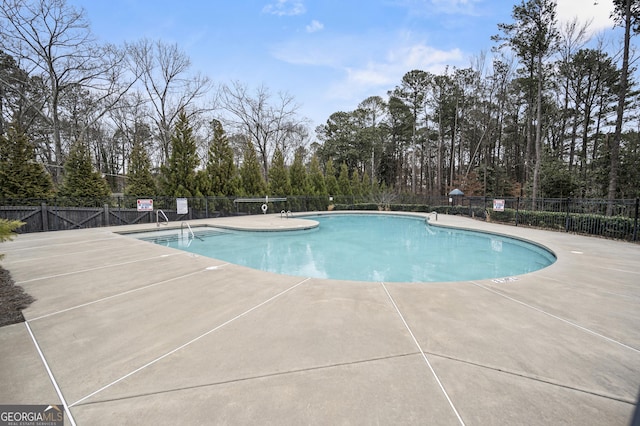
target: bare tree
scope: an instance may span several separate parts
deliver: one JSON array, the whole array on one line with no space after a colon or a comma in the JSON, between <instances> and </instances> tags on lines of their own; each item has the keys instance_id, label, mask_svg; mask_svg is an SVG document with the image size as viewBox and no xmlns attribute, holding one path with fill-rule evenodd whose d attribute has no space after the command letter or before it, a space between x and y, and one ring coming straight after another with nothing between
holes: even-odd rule
<instances>
[{"instance_id":1,"label":"bare tree","mask_svg":"<svg viewBox=\"0 0 640 426\"><path fill-rule=\"evenodd\" d=\"M49 123L53 139L55 168L54 175L58 180L63 160L63 144L61 132L61 100L66 94L80 91L90 91L91 102L85 105L90 109L86 112L91 118L84 121L84 125L78 132L80 136L112 107L127 90L135 78L132 78L127 82L122 78L125 72L122 51L112 46L99 46L94 39L83 11L67 5L66 0L43 0L37 1L19 0L3 1L0 11L0 48L13 56L28 75L39 77L47 88L45 107L38 109L39 114Z\"/></svg>"},{"instance_id":2,"label":"bare tree","mask_svg":"<svg viewBox=\"0 0 640 426\"><path fill-rule=\"evenodd\" d=\"M127 164L130 152L136 142L142 147L151 155L148 151L152 146L149 146L151 139L151 126L148 120L149 113L143 96L140 92L134 91L121 99L117 106L109 111L108 118L110 123L113 128L113 136L114 142L118 143L120 151L123 155L119 159L120 165L120 169L124 174L127 170Z\"/></svg>"},{"instance_id":3,"label":"bare tree","mask_svg":"<svg viewBox=\"0 0 640 426\"><path fill-rule=\"evenodd\" d=\"M231 114L229 118L229 124L236 127L237 132L246 134L255 145L263 167L263 174L267 179L269 161L272 152L277 147L286 155L294 151L306 137L307 133L305 120L298 117L297 113L299 106L293 97L287 93L279 93L274 101L268 88L263 85L256 89L254 94L250 93L246 85L236 81L229 85L222 85L220 92L220 104L222 109Z\"/></svg>"},{"instance_id":4,"label":"bare tree","mask_svg":"<svg viewBox=\"0 0 640 426\"><path fill-rule=\"evenodd\" d=\"M206 95L211 86L210 81L206 76L189 73L191 62L186 53L179 49L178 44L168 44L161 41L152 41L144 39L127 46L132 68L136 74L140 75L144 90L153 111L153 119L155 123L161 152L162 162L166 162L170 154L171 133L180 111L188 111L188 117L203 112L205 108L196 106L196 101Z\"/></svg>"},{"instance_id":5,"label":"bare tree","mask_svg":"<svg viewBox=\"0 0 640 426\"><path fill-rule=\"evenodd\" d=\"M28 75L40 77L47 88L45 107L38 111L49 125L53 139L55 168L53 174L58 179L63 161L63 143L61 133L61 114L60 101L66 91L79 87L103 92L94 96L94 100L103 105L113 95L113 86L120 83L118 65L122 63L116 48L98 46L93 38L83 11L68 5L65 0L44 0L38 1L12 0L2 2L0 9L0 48L13 56Z\"/></svg>"},{"instance_id":6,"label":"bare tree","mask_svg":"<svg viewBox=\"0 0 640 426\"><path fill-rule=\"evenodd\" d=\"M591 22L580 23L577 17L572 20L564 23L559 28L560 41L559 45L560 61L559 63L561 71L568 68L573 56L585 45L588 40L587 31ZM557 146L554 146L554 152L558 155L562 155L564 148L564 141L570 116L570 100L571 102L570 89L572 81L571 75L565 75L561 72L560 77L558 94L559 98L563 100L563 105L561 113L561 125L560 136ZM570 157L569 168L572 168L572 159ZM574 120L574 130L577 122ZM571 141L575 141L574 136Z\"/></svg>"}]
</instances>

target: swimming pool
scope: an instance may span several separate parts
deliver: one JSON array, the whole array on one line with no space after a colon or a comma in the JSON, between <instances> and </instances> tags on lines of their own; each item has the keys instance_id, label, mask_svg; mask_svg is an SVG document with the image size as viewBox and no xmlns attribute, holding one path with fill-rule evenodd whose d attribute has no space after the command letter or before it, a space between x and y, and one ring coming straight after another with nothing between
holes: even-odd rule
<instances>
[{"instance_id":1,"label":"swimming pool","mask_svg":"<svg viewBox=\"0 0 640 426\"><path fill-rule=\"evenodd\" d=\"M206 227L194 229L195 238L179 230L134 234L136 238L241 265L256 269L290 275L331 279L379 282L445 282L508 277L536 271L552 264L557 259L551 252L533 243L498 235L429 225L423 217L375 214L333 214L303 217L319 222L319 227L307 230L263 232L230 230Z\"/></svg>"}]
</instances>

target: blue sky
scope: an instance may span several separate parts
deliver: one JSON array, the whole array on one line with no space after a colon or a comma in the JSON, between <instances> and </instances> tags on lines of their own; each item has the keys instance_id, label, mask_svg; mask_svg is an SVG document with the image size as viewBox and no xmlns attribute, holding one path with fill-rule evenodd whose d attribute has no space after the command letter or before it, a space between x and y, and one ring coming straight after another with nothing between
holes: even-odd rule
<instances>
[{"instance_id":1,"label":"blue sky","mask_svg":"<svg viewBox=\"0 0 640 426\"><path fill-rule=\"evenodd\" d=\"M300 113L312 120L313 126L325 123L331 112L353 110L359 102L372 95L383 95L399 83L404 74L414 68L441 74L446 66L466 67L482 52L490 53L492 44L490 37L497 33L497 23L510 23L513 5L521 1L495 0L187 0L183 2L163 0L68 0L71 5L84 8L94 33L101 41L116 43L131 42L144 38L178 44L192 59L193 70L206 75L217 84L239 81L254 89L263 84L274 93L285 91L292 95L301 106ZM611 0L558 0L558 17L561 22L577 16L581 21L593 19L592 30L596 32L613 27L608 15L612 9Z\"/></svg>"}]
</instances>

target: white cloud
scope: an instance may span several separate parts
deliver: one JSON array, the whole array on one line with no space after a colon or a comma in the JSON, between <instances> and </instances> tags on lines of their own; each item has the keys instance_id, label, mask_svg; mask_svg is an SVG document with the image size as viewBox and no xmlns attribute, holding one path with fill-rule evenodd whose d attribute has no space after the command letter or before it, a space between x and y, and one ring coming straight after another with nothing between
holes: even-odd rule
<instances>
[{"instance_id":1,"label":"white cloud","mask_svg":"<svg viewBox=\"0 0 640 426\"><path fill-rule=\"evenodd\" d=\"M282 61L292 64L313 67L306 71L307 75L319 72L334 76L333 80L327 82L323 94L325 99L344 101L355 105L367 96L374 95L383 95L400 82L404 74L411 70L418 69L438 74L442 74L447 66L465 66L465 54L458 48L443 50L431 46L408 32L399 32L394 34L385 33L377 34L329 36L291 40L273 47L271 51L272 55Z\"/></svg>"},{"instance_id":2,"label":"white cloud","mask_svg":"<svg viewBox=\"0 0 640 426\"><path fill-rule=\"evenodd\" d=\"M597 32L613 27L614 23L610 16L613 9L613 4L612 0L557 0L557 17L560 22L565 22L570 21L577 17L581 23L591 22L590 31Z\"/></svg>"},{"instance_id":3,"label":"white cloud","mask_svg":"<svg viewBox=\"0 0 640 426\"><path fill-rule=\"evenodd\" d=\"M320 22L316 20L312 20L310 24L306 26L306 31L310 33L316 32L322 30L324 27L324 25Z\"/></svg>"},{"instance_id":4,"label":"white cloud","mask_svg":"<svg viewBox=\"0 0 640 426\"><path fill-rule=\"evenodd\" d=\"M440 75L445 70L446 66L463 62L463 53L457 48L449 51L439 50L422 43L418 43L392 49L387 52L386 58L376 61L370 61L363 65L346 67L346 78L334 85L330 93L332 97L343 99L365 95L373 91L390 90L401 81L402 77L409 71L418 69Z\"/></svg>"},{"instance_id":5,"label":"white cloud","mask_svg":"<svg viewBox=\"0 0 640 426\"><path fill-rule=\"evenodd\" d=\"M405 7L413 14L420 15L435 13L454 14L477 15L476 5L477 5L485 0L396 0L396 4L400 6Z\"/></svg>"},{"instance_id":6,"label":"white cloud","mask_svg":"<svg viewBox=\"0 0 640 426\"><path fill-rule=\"evenodd\" d=\"M461 50L457 48L447 51L437 49L421 43L402 47L389 52L389 61L398 63L407 68L429 70L434 67L438 68L452 62L459 62L463 59Z\"/></svg>"},{"instance_id":7,"label":"white cloud","mask_svg":"<svg viewBox=\"0 0 640 426\"><path fill-rule=\"evenodd\" d=\"M267 5L263 8L263 13L267 13L276 15L281 16L291 16L304 14L306 12L306 8L301 0L276 0L275 2Z\"/></svg>"},{"instance_id":8,"label":"white cloud","mask_svg":"<svg viewBox=\"0 0 640 426\"><path fill-rule=\"evenodd\" d=\"M475 13L474 5L480 2L480 0L430 0L430 2L439 12L448 13Z\"/></svg>"},{"instance_id":9,"label":"white cloud","mask_svg":"<svg viewBox=\"0 0 640 426\"><path fill-rule=\"evenodd\" d=\"M359 51L358 46L362 46L362 39L354 36L344 36L329 37L325 36L311 39L293 39L286 42L280 43L271 47L271 54L277 59L290 64L300 65L321 66L335 68L340 68L352 58Z\"/></svg>"},{"instance_id":10,"label":"white cloud","mask_svg":"<svg viewBox=\"0 0 640 426\"><path fill-rule=\"evenodd\" d=\"M364 87L388 85L392 84L391 74L393 74L392 67L387 64L368 63L364 68L357 69L349 68L346 69L347 73L347 78L346 83L350 85L355 84L360 87Z\"/></svg>"}]
</instances>

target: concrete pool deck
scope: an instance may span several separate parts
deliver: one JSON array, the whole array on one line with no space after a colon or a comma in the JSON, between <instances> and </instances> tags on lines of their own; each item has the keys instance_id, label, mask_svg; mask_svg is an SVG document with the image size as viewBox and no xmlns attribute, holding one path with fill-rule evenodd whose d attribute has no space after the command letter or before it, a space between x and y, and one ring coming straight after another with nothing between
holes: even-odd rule
<instances>
[{"instance_id":1,"label":"concrete pool deck","mask_svg":"<svg viewBox=\"0 0 640 426\"><path fill-rule=\"evenodd\" d=\"M508 279L419 284L351 282L285 276L259 271L125 237L116 233L157 228L152 224L27 234L0 245L0 252L7 254L0 263L36 301L23 312L27 322L0 328L0 404L65 404L78 425L127 424L326 424L533 425L537 424L628 425L634 416L640 388L640 245L597 238L487 223L455 216L440 215L432 224L490 231L532 240L553 250L559 260L546 269ZM310 221L275 214L188 221L192 226L205 224L256 229L308 228Z\"/></svg>"}]
</instances>

